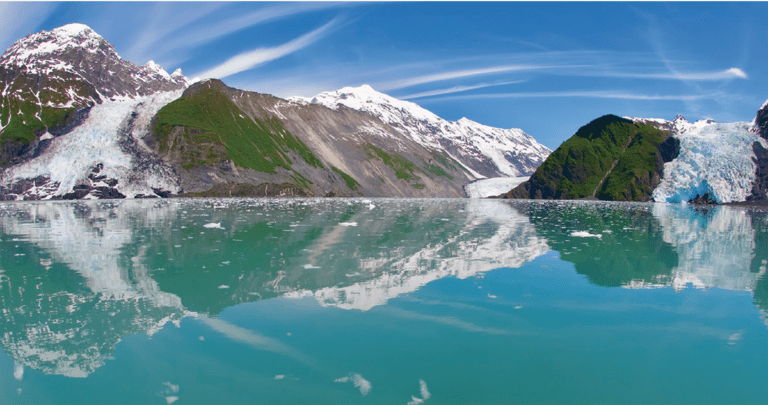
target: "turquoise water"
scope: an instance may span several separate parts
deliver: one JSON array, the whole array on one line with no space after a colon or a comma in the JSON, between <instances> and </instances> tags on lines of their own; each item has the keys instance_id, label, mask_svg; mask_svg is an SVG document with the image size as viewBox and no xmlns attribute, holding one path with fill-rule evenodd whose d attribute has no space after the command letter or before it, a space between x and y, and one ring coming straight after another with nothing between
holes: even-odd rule
<instances>
[{"instance_id":1,"label":"turquoise water","mask_svg":"<svg viewBox=\"0 0 768 405\"><path fill-rule=\"evenodd\" d=\"M487 200L246 199L1 203L0 209L0 404L512 404L566 403L645 404L761 404L768 401L768 274L768 215L762 210L737 207L698 208L666 204L615 204L584 202L514 202Z\"/></svg>"}]
</instances>

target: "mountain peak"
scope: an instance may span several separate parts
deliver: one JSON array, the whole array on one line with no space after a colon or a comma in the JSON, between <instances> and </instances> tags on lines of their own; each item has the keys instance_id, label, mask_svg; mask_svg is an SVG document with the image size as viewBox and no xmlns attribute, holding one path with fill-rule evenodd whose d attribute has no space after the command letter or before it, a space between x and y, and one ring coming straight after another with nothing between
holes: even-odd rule
<instances>
[{"instance_id":1,"label":"mountain peak","mask_svg":"<svg viewBox=\"0 0 768 405\"><path fill-rule=\"evenodd\" d=\"M42 31L18 40L0 57L0 64L21 68L33 69L45 67L51 64L52 59L56 61L66 53L73 51L94 54L101 53L110 57L120 58L113 47L102 37L85 24L74 23L62 26L49 31Z\"/></svg>"},{"instance_id":2,"label":"mountain peak","mask_svg":"<svg viewBox=\"0 0 768 405\"><path fill-rule=\"evenodd\" d=\"M78 23L71 23L54 29L50 32L63 36L93 35L101 37L96 33L88 26L84 24Z\"/></svg>"}]
</instances>

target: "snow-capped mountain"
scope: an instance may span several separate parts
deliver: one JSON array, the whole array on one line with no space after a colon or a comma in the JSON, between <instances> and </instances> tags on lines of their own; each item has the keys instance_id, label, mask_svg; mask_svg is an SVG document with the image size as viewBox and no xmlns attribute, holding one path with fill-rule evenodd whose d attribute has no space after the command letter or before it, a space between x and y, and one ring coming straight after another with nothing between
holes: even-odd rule
<instances>
[{"instance_id":1,"label":"snow-capped mountain","mask_svg":"<svg viewBox=\"0 0 768 405\"><path fill-rule=\"evenodd\" d=\"M0 137L5 145L0 151L0 200L166 197L178 193L206 193L210 196L233 195L465 197L464 184L485 177L515 177L532 173L550 151L519 129L495 129L464 119L450 123L414 104L388 97L366 86L322 94L312 100L294 102L231 88L215 79L192 83L177 70L171 75L152 61L141 67L123 60L105 39L83 24L71 24L49 31L43 31L18 40L0 58Z\"/></svg>"},{"instance_id":2,"label":"snow-capped mountain","mask_svg":"<svg viewBox=\"0 0 768 405\"><path fill-rule=\"evenodd\" d=\"M345 87L339 90L321 93L312 98L293 97L293 101L321 104L336 110L341 106L370 113L425 147L433 149L445 150L477 178L494 177L514 177L530 175L544 161L551 151L520 129L502 129L486 126L464 118L454 122L445 120L414 103L397 99L376 91L368 85L357 87Z\"/></svg>"},{"instance_id":3,"label":"snow-capped mountain","mask_svg":"<svg viewBox=\"0 0 768 405\"><path fill-rule=\"evenodd\" d=\"M168 74L163 68L151 61L144 66L138 66L121 58L112 45L86 25L74 23L51 30L32 34L15 42L0 58L0 64L7 69L26 74L47 75L67 72L79 77L92 85L99 94L107 98L140 96L162 91L176 90L188 86L189 82L178 68L173 74Z\"/></svg>"},{"instance_id":4,"label":"snow-capped mountain","mask_svg":"<svg viewBox=\"0 0 768 405\"><path fill-rule=\"evenodd\" d=\"M122 59L105 39L83 24L69 24L50 31L35 33L17 41L0 57L0 112L0 137L8 143L0 153L0 161L8 166L0 175L0 194L6 199L29 198L108 198L164 195L179 191L178 180L171 169L152 153L140 139L148 133L151 119L161 107L179 97L189 83L179 69L171 75L150 60L143 68Z\"/></svg>"}]
</instances>

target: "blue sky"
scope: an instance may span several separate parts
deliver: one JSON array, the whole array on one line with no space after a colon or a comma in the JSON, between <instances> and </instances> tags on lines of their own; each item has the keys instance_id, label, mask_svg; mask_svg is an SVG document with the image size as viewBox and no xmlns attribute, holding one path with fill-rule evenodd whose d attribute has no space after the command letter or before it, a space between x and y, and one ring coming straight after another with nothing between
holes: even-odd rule
<instances>
[{"instance_id":1,"label":"blue sky","mask_svg":"<svg viewBox=\"0 0 768 405\"><path fill-rule=\"evenodd\" d=\"M285 97L293 95L311 96L323 91L368 84L378 91L414 102L451 121L466 117L489 126L521 128L552 150L588 122L604 114L672 119L679 113L691 121L710 117L720 122L750 121L768 96L768 27L763 21L768 13L767 3L656 3L599 2L381 3L269 3L141 2L119 3L10 3L0 3L0 48L7 49L17 38L73 22L85 23L113 44L122 58L141 65L152 59L170 72L180 67L188 77L217 77L233 87Z\"/></svg>"}]
</instances>

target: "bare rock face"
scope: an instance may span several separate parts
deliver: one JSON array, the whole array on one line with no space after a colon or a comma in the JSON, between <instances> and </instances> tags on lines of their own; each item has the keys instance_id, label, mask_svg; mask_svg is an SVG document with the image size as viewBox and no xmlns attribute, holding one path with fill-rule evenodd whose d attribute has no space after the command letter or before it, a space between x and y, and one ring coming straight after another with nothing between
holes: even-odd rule
<instances>
[{"instance_id":1,"label":"bare rock face","mask_svg":"<svg viewBox=\"0 0 768 405\"><path fill-rule=\"evenodd\" d=\"M747 197L747 201L763 201L768 200L768 150L758 142L753 143L753 149L755 156L756 171L755 180L751 195ZM756 114L754 129L763 139L768 140L768 101Z\"/></svg>"},{"instance_id":2,"label":"bare rock face","mask_svg":"<svg viewBox=\"0 0 768 405\"><path fill-rule=\"evenodd\" d=\"M755 129L760 136L764 139L768 140L768 101L758 111L755 120Z\"/></svg>"}]
</instances>

